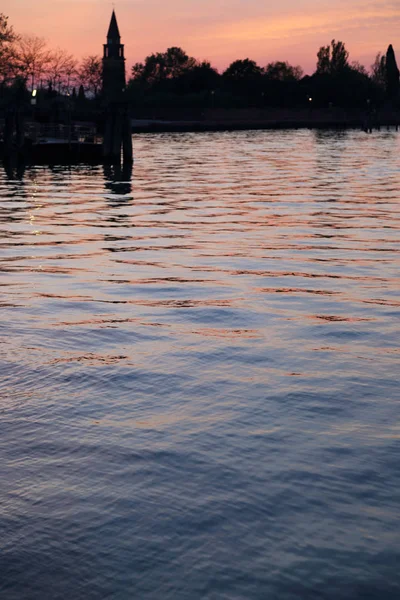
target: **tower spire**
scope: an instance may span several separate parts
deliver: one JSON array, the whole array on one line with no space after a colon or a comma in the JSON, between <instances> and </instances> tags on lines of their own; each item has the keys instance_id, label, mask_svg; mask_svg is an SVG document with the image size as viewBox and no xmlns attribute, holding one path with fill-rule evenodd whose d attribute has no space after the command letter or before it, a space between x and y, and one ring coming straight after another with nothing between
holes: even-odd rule
<instances>
[{"instance_id":1,"label":"tower spire","mask_svg":"<svg viewBox=\"0 0 400 600\"><path fill-rule=\"evenodd\" d=\"M114 8L113 10L107 36L108 43L118 43L119 45L121 39Z\"/></svg>"}]
</instances>

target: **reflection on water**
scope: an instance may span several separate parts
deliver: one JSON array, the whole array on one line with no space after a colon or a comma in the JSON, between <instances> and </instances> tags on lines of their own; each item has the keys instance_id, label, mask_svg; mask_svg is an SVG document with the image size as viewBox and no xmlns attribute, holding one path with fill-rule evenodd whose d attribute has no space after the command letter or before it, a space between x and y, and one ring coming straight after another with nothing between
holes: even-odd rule
<instances>
[{"instance_id":1,"label":"reflection on water","mask_svg":"<svg viewBox=\"0 0 400 600\"><path fill-rule=\"evenodd\" d=\"M398 401L399 323L400 136L394 133L282 131L136 136L134 173L109 167L30 167L25 173L14 168L0 173L0 360L0 520L0 595L8 600L55 598L93 599L166 598L308 599L398 598L400 546L397 527L400 493Z\"/></svg>"},{"instance_id":2,"label":"reflection on water","mask_svg":"<svg viewBox=\"0 0 400 600\"><path fill-rule=\"evenodd\" d=\"M131 193L132 188L131 183L133 164L124 164L122 167L120 163L115 165L104 165L103 169L104 177L106 181L105 185L106 189L110 191L118 197L117 202L120 202L121 196L125 196ZM122 202L127 201L123 197Z\"/></svg>"}]
</instances>

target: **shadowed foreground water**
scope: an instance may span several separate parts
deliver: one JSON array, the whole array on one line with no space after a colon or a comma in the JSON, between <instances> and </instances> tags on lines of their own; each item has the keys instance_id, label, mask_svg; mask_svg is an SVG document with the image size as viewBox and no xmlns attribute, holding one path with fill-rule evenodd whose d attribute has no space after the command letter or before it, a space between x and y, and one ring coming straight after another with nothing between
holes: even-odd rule
<instances>
[{"instance_id":1,"label":"shadowed foreground water","mask_svg":"<svg viewBox=\"0 0 400 600\"><path fill-rule=\"evenodd\" d=\"M400 598L399 330L400 306L400 136L391 131L371 134L290 131L134 136L135 164L131 181L115 182L113 173L98 167L31 167L20 179L0 174L0 358L0 596L2 600L255 599L394 599Z\"/></svg>"}]
</instances>

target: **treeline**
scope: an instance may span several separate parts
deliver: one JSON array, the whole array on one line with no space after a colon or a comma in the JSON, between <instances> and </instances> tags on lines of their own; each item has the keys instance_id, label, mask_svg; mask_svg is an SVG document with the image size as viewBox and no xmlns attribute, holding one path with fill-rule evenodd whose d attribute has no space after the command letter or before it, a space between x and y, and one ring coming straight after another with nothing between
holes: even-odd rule
<instances>
[{"instance_id":1,"label":"treeline","mask_svg":"<svg viewBox=\"0 0 400 600\"><path fill-rule=\"evenodd\" d=\"M131 102L137 105L161 105L170 104L193 105L197 103L213 107L241 107L248 106L299 107L304 106L327 107L331 106L352 107L379 106L387 102L399 103L399 73L392 45L385 54L378 54L369 71L357 62L350 62L349 55L344 43L333 40L330 44L320 48L317 54L317 65L313 76L304 75L301 67L281 61L272 62L263 67L248 58L235 61L221 74L207 61L200 62L186 54L181 48L173 47L162 53L151 54L144 62L135 64L132 69L132 75L127 89Z\"/></svg>"},{"instance_id":2,"label":"treeline","mask_svg":"<svg viewBox=\"0 0 400 600\"><path fill-rule=\"evenodd\" d=\"M303 74L302 68L284 61L277 61L261 66L251 59L235 60L222 74L207 61L199 61L178 47L172 47L163 52L152 54L143 61L133 66L125 93L134 110L149 109L160 107L173 108L191 108L288 107L378 107L384 105L399 106L399 74L394 51L391 44L385 54L379 53L369 70L357 62L351 62L344 42L332 40L329 45L321 47L317 53L316 71L310 76ZM102 59L98 56L88 56L79 62L71 55L60 49L51 50L42 38L17 34L9 24L7 18L0 13L0 89L3 90L22 82L29 90L37 89L59 95L97 98L101 97Z\"/></svg>"}]
</instances>

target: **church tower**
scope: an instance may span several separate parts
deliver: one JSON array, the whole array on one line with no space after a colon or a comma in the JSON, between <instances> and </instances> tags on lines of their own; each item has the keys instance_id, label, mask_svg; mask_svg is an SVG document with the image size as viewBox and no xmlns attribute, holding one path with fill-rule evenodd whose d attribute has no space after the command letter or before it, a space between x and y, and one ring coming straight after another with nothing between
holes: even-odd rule
<instances>
[{"instance_id":1,"label":"church tower","mask_svg":"<svg viewBox=\"0 0 400 600\"><path fill-rule=\"evenodd\" d=\"M126 83L125 76L125 67L124 46L122 43L116 18L115 11L113 10L107 37L107 42L104 46L103 63L103 93L105 97L110 100L114 99L118 99L121 93L125 88Z\"/></svg>"},{"instance_id":2,"label":"church tower","mask_svg":"<svg viewBox=\"0 0 400 600\"><path fill-rule=\"evenodd\" d=\"M120 164L122 151L124 164L131 165L133 161L131 123L129 105L124 93L126 85L124 47L121 43L121 39L114 9L113 11L107 36L107 42L104 46L103 65L103 90L104 124L103 154L106 162Z\"/></svg>"}]
</instances>

